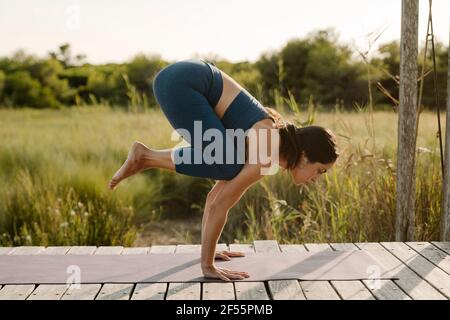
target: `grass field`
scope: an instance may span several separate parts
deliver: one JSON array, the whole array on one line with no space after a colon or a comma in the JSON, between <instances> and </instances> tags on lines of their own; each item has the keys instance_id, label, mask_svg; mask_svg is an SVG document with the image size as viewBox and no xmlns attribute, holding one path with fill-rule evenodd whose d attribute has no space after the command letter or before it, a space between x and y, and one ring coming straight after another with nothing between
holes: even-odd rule
<instances>
[{"instance_id":1,"label":"grass field","mask_svg":"<svg viewBox=\"0 0 450 320\"><path fill-rule=\"evenodd\" d=\"M164 244L165 238L155 236L156 232L168 232L147 228L152 223L163 223L172 219L186 225L172 224L172 232L179 232L177 241L199 243L199 228L190 228L201 223L201 215L206 194L215 181L208 179L196 178L162 170L148 170L123 182L114 193L105 188L109 180L125 159L132 141L138 140L153 148L169 148L178 143L170 140L172 128L158 108L142 113L128 113L103 106L70 108L62 110L0 109L0 245L129 245L146 243L143 235L155 232L149 242ZM364 110L348 113L337 112L316 114L313 123L330 128L337 136L341 155L335 167L314 185L295 186L286 172L264 178L249 190L231 212L220 242L246 242L255 239L276 239L281 243L305 242L384 241L394 240L396 184L397 115L393 112L376 112L372 115ZM438 240L440 212L441 177L436 115L430 112L422 112L420 120L418 141L416 191L417 240ZM305 111L290 116L304 121L308 115Z\"/></svg>"}]
</instances>

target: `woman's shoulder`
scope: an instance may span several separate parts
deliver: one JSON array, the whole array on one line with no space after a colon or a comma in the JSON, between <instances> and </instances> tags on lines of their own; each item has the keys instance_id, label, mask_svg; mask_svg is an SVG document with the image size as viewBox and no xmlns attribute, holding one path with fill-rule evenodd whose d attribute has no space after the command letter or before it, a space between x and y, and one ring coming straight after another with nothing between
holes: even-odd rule
<instances>
[{"instance_id":1,"label":"woman's shoulder","mask_svg":"<svg viewBox=\"0 0 450 320\"><path fill-rule=\"evenodd\" d=\"M270 118L266 118L259 121L255 122L251 128L252 129L276 129L275 123Z\"/></svg>"},{"instance_id":2,"label":"woman's shoulder","mask_svg":"<svg viewBox=\"0 0 450 320\"><path fill-rule=\"evenodd\" d=\"M250 128L253 129L253 134L249 133L246 138L246 161L251 163L261 165L259 166L265 167L270 165L266 162L268 158L273 159L277 158L275 154L279 151L279 142L280 142L278 130L274 123L271 119L264 119L257 122ZM259 154L262 152L266 152L268 154ZM257 153L251 155L250 152Z\"/></svg>"}]
</instances>

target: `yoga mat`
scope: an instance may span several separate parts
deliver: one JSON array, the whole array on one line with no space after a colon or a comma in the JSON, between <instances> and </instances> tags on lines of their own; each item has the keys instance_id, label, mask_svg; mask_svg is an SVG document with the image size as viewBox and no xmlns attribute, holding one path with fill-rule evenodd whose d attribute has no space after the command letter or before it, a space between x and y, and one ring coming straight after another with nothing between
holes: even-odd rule
<instances>
[{"instance_id":1,"label":"yoga mat","mask_svg":"<svg viewBox=\"0 0 450 320\"><path fill-rule=\"evenodd\" d=\"M220 282L224 280L207 278L202 275L200 264L200 253L179 253L175 254L108 255L0 255L0 284L52 284L79 283L141 283L164 282ZM235 270L248 272L251 277L234 281L258 281L292 279L305 280L351 280L374 279L398 279L393 269L389 270L367 250L347 251L296 252L264 253L246 253L246 257L234 257L230 261L214 260L217 266Z\"/></svg>"}]
</instances>

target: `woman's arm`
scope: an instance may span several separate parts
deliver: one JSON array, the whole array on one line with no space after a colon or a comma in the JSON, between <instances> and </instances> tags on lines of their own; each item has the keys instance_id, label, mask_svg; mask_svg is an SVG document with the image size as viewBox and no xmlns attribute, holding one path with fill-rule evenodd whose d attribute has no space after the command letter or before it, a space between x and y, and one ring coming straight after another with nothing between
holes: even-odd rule
<instances>
[{"instance_id":1,"label":"woman's arm","mask_svg":"<svg viewBox=\"0 0 450 320\"><path fill-rule=\"evenodd\" d=\"M228 212L239 200L249 187L261 178L260 165L256 164L246 164L239 174L230 181L224 181L223 184L213 200L209 204L206 208L204 215L205 220L202 232L202 238L201 265L205 276L220 278L224 280L229 279L214 266L214 261L216 246L221 233L227 220ZM231 277L234 275L229 272L227 275Z\"/></svg>"},{"instance_id":2,"label":"woman's arm","mask_svg":"<svg viewBox=\"0 0 450 320\"><path fill-rule=\"evenodd\" d=\"M201 235L204 236L204 230L207 218L209 214L209 207L212 202L215 198L217 194L225 183L229 182L225 180L218 180L216 183L208 193L205 203L204 212L202 219ZM229 261L233 257L241 257L246 256L244 252L224 250L215 252L215 259L220 259Z\"/></svg>"},{"instance_id":3,"label":"woman's arm","mask_svg":"<svg viewBox=\"0 0 450 320\"><path fill-rule=\"evenodd\" d=\"M227 181L222 180L218 180L216 183L209 192L206 198L203 216L202 219L202 223L201 234L203 238L204 233L204 229L207 218L209 214L210 209L210 205L215 198L218 192Z\"/></svg>"}]
</instances>

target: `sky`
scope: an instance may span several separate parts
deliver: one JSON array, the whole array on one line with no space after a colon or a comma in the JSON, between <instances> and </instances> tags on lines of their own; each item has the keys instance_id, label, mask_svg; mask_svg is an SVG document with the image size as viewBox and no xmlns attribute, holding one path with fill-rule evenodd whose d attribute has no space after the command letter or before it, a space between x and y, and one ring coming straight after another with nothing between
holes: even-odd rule
<instances>
[{"instance_id":1,"label":"sky","mask_svg":"<svg viewBox=\"0 0 450 320\"><path fill-rule=\"evenodd\" d=\"M174 61L194 57L218 56L232 62L255 61L265 52L280 50L291 39L304 38L313 31L329 28L335 28L340 43L349 45L356 50L364 51L369 48L368 33L383 33L371 47L372 54L381 45L395 39L400 40L401 0L310 0L153 0L108 0L0 0L0 56L10 55L18 49L41 56L57 49L59 45L69 42L74 54L85 54L89 63L126 62L138 53L161 55L162 59ZM433 0L433 23L435 39L448 47L449 38L450 0ZM419 47L424 44L427 29L428 9L429 0L419 0Z\"/></svg>"}]
</instances>

